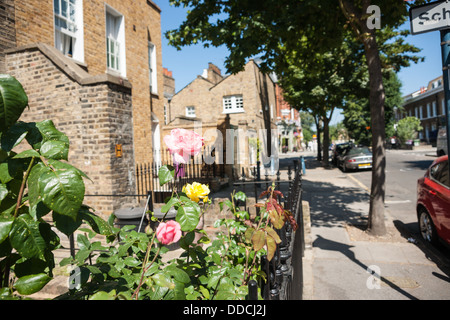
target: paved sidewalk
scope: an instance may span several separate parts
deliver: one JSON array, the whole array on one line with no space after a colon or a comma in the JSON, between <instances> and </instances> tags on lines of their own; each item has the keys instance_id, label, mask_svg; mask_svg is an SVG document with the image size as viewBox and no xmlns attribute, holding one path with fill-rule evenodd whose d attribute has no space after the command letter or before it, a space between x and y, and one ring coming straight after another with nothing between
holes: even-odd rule
<instances>
[{"instance_id":1,"label":"paved sidewalk","mask_svg":"<svg viewBox=\"0 0 450 320\"><path fill-rule=\"evenodd\" d=\"M379 300L384 299L407 300L450 299L450 263L446 258L442 259L432 253L421 240L412 242L411 237L399 223L394 223L386 209L386 223L388 234L382 237L369 236L364 230L369 210L369 194L356 181L336 168L324 169L314 158L312 153L303 153L306 160L306 173L303 177L303 200L308 202L310 209L311 231L310 236L312 245L306 250L304 261L304 300Z\"/></svg>"}]
</instances>

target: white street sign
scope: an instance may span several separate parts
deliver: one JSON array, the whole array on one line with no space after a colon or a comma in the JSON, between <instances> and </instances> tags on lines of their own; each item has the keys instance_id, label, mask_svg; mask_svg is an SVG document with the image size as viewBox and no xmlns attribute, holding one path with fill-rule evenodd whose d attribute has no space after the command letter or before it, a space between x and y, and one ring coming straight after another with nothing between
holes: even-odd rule
<instances>
[{"instance_id":1,"label":"white street sign","mask_svg":"<svg viewBox=\"0 0 450 320\"><path fill-rule=\"evenodd\" d=\"M410 16L411 34L417 34L437 30L443 29L450 28L450 2L444 1L438 1L431 3L427 4L410 8Z\"/></svg>"}]
</instances>

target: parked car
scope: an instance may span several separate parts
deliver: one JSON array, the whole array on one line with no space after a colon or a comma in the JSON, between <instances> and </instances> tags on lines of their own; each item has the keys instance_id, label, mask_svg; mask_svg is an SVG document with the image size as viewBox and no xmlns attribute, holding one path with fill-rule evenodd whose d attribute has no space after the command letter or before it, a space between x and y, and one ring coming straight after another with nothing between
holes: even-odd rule
<instances>
[{"instance_id":1,"label":"parked car","mask_svg":"<svg viewBox=\"0 0 450 320\"><path fill-rule=\"evenodd\" d=\"M438 132L437 137L436 145L437 149L437 156L440 157L438 156L448 155L447 136L446 127L441 127Z\"/></svg>"},{"instance_id":2,"label":"parked car","mask_svg":"<svg viewBox=\"0 0 450 320\"><path fill-rule=\"evenodd\" d=\"M417 216L419 224L420 233L425 240L431 243L437 243L439 239L443 240L445 243L450 244L450 187L448 154L438 158L434 161L426 172L424 176L418 179L417 192Z\"/></svg>"},{"instance_id":3,"label":"parked car","mask_svg":"<svg viewBox=\"0 0 450 320\"><path fill-rule=\"evenodd\" d=\"M372 168L372 153L368 147L354 146L345 150L338 158L338 166L345 172L349 170L370 169Z\"/></svg>"},{"instance_id":4,"label":"parked car","mask_svg":"<svg viewBox=\"0 0 450 320\"><path fill-rule=\"evenodd\" d=\"M347 149L352 147L353 146L352 142L347 142L343 143L337 144L333 146L332 155L332 161L333 165L337 166L338 164L338 157Z\"/></svg>"}]
</instances>

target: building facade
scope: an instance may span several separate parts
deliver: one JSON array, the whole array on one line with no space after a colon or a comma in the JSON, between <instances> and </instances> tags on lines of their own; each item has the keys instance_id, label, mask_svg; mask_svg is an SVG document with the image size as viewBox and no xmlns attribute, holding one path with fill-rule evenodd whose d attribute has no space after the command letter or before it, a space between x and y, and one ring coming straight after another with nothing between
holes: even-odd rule
<instances>
[{"instance_id":1,"label":"building facade","mask_svg":"<svg viewBox=\"0 0 450 320\"><path fill-rule=\"evenodd\" d=\"M408 116L413 116L420 119L422 128L423 128L419 133L418 138L423 142L430 144L435 144L437 135L437 132L442 124L445 116L445 96L443 88L443 78L441 76L429 81L427 86L404 97L402 109L397 109L395 113L396 119L397 121Z\"/></svg>"},{"instance_id":2,"label":"building facade","mask_svg":"<svg viewBox=\"0 0 450 320\"><path fill-rule=\"evenodd\" d=\"M128 198L94 196L102 195L135 194L135 163L151 162L155 143L160 146L161 140L155 141L155 137L161 137L159 124L164 122L164 90L161 45L160 8L150 0L127 2L116 0L0 0L1 29L0 34L0 71L14 76L20 81L29 97L30 109L25 111L20 121L32 121L53 120L58 129L68 135L71 143L69 161L82 170L93 180L86 183L87 203L106 215L132 199Z\"/></svg>"},{"instance_id":3,"label":"building facade","mask_svg":"<svg viewBox=\"0 0 450 320\"><path fill-rule=\"evenodd\" d=\"M258 141L265 151L272 149L277 143L277 139L272 139L272 134L276 128L275 122L276 118L276 97L275 84L271 77L261 72L258 65L251 59L245 66L243 71L233 75L224 76L219 68L210 62L208 68L199 76L172 97L170 104L170 119L168 126L194 127L195 123L199 127L211 129L221 127L223 130L225 123L233 133L232 141L226 135L222 137L224 150L223 163L232 164L235 178L241 173L243 167L248 174L249 167L256 164L259 155L257 146ZM213 144L216 138L206 135L206 144ZM214 132L214 129L207 132Z\"/></svg>"},{"instance_id":4,"label":"building facade","mask_svg":"<svg viewBox=\"0 0 450 320\"><path fill-rule=\"evenodd\" d=\"M284 99L283 95L283 91L281 87L276 83L276 104L277 116L276 123L278 128L279 138L279 144L280 152L297 151L301 150L301 145L303 138L301 127L301 122L300 115L299 111L291 107L289 103Z\"/></svg>"}]
</instances>

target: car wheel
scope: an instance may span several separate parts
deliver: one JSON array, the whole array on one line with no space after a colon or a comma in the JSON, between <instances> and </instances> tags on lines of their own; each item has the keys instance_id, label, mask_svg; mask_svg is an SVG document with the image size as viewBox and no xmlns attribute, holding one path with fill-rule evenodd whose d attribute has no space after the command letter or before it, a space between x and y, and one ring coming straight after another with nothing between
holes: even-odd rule
<instances>
[{"instance_id":1,"label":"car wheel","mask_svg":"<svg viewBox=\"0 0 450 320\"><path fill-rule=\"evenodd\" d=\"M432 220L426 209L422 208L420 208L418 218L419 216L419 228L422 238L428 242L436 245L438 237L437 236L436 229Z\"/></svg>"}]
</instances>

